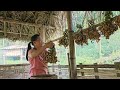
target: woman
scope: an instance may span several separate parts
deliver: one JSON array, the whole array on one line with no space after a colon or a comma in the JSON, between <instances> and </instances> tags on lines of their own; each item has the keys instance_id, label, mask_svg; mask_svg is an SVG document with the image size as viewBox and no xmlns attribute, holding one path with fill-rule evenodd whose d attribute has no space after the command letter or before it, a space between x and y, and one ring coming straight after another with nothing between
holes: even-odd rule
<instances>
[{"instance_id":1,"label":"woman","mask_svg":"<svg viewBox=\"0 0 120 90\"><path fill-rule=\"evenodd\" d=\"M47 60L46 62L44 58L45 58L46 47L47 48L49 48L53 46L54 45L53 42L49 42L44 45L43 46L43 42L39 34L36 34L31 37L31 42L29 42L27 51L26 55L26 59L29 61L30 65L30 73L29 71L30 77L35 76L41 75L48 74ZM32 49L31 45L31 43L34 47Z\"/></svg>"}]
</instances>

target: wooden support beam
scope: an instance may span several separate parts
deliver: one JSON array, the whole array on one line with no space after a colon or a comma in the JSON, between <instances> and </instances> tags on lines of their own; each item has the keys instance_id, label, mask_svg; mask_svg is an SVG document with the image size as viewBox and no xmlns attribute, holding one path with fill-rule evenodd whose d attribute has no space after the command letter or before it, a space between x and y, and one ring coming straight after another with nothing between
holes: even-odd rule
<instances>
[{"instance_id":1,"label":"wooden support beam","mask_svg":"<svg viewBox=\"0 0 120 90\"><path fill-rule=\"evenodd\" d=\"M67 20L69 33L68 35L69 37L69 51L70 57L69 55L70 60L71 70L71 77L69 78L73 79L77 79L77 71L76 67L75 54L75 49L73 35L74 31L72 29L72 18L71 11L67 11Z\"/></svg>"}]
</instances>

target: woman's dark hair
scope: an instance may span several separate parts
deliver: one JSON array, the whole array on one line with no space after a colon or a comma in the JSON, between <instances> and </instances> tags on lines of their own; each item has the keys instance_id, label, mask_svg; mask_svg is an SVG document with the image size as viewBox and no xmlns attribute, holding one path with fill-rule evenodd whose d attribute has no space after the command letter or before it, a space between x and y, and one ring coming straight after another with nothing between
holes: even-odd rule
<instances>
[{"instance_id":1,"label":"woman's dark hair","mask_svg":"<svg viewBox=\"0 0 120 90\"><path fill-rule=\"evenodd\" d=\"M28 62L28 51L32 48L31 45L31 43L34 47L33 42L34 40L35 42L40 35L38 34L36 34L31 37L31 42L28 43L28 49L27 47L26 58Z\"/></svg>"}]
</instances>

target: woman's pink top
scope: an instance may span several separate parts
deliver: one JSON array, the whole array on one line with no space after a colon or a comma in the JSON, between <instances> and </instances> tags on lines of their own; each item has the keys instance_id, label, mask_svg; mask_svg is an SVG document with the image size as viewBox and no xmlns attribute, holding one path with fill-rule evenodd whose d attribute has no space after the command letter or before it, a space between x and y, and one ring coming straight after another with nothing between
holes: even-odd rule
<instances>
[{"instance_id":1,"label":"woman's pink top","mask_svg":"<svg viewBox=\"0 0 120 90\"><path fill-rule=\"evenodd\" d=\"M43 58L43 57L44 56L40 55L34 58L30 58L29 55L31 52L31 50L29 50L28 55L28 60L30 63L30 73L29 71L30 76L35 76L39 75L48 74L48 68L47 64Z\"/></svg>"}]
</instances>

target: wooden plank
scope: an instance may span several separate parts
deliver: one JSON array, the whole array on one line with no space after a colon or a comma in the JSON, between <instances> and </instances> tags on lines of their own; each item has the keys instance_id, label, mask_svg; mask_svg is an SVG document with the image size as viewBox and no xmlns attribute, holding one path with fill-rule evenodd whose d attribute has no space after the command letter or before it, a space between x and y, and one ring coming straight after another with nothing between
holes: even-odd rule
<instances>
[{"instance_id":1,"label":"wooden plank","mask_svg":"<svg viewBox=\"0 0 120 90\"><path fill-rule=\"evenodd\" d=\"M98 68L115 68L115 65L113 64L104 64L106 65L103 64L99 65L98 63ZM82 65L83 68L94 68L96 66L92 65ZM61 68L69 68L69 65L61 65ZM80 65L76 65L78 70L79 68L80 70ZM55 65L55 67L58 67L58 65ZM52 66L47 66L50 67Z\"/></svg>"},{"instance_id":2,"label":"wooden plank","mask_svg":"<svg viewBox=\"0 0 120 90\"><path fill-rule=\"evenodd\" d=\"M97 67L100 68L115 68L115 65L113 64L98 64ZM85 68L94 68L96 66L94 65L82 65L84 69ZM79 67L81 66L77 65L78 68L81 68Z\"/></svg>"},{"instance_id":3,"label":"wooden plank","mask_svg":"<svg viewBox=\"0 0 120 90\"><path fill-rule=\"evenodd\" d=\"M119 70L115 71L117 70L104 70L100 69L102 70L97 70L101 73L115 73ZM87 73L94 72L94 69L82 69L78 70L79 73L83 72L85 73L89 72ZM120 73L120 70L119 71Z\"/></svg>"}]
</instances>

